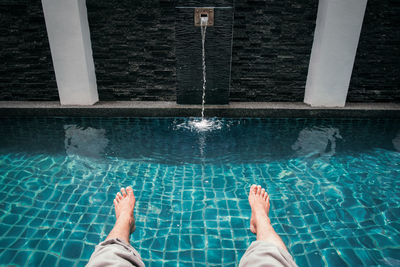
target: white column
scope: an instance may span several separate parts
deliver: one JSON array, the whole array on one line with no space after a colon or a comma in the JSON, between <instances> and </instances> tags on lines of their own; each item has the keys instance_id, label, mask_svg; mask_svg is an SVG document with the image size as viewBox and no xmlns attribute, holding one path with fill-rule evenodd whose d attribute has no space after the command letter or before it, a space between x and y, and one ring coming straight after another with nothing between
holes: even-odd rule
<instances>
[{"instance_id":1,"label":"white column","mask_svg":"<svg viewBox=\"0 0 400 267\"><path fill-rule=\"evenodd\" d=\"M87 16L86 4L85 0L42 0L43 9L53 62L59 94L61 105L92 105L98 101L98 94L91 46L89 26Z\"/></svg>"},{"instance_id":2,"label":"white column","mask_svg":"<svg viewBox=\"0 0 400 267\"><path fill-rule=\"evenodd\" d=\"M345 105L355 57L365 11L367 0L320 0L319 2L316 26L306 85L304 102L312 106L341 107Z\"/></svg>"}]
</instances>

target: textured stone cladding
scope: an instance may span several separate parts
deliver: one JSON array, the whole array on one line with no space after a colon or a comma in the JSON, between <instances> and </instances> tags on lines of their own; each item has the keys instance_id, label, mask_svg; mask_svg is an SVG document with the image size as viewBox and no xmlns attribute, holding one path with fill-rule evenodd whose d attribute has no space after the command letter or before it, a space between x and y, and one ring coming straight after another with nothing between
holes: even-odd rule
<instances>
[{"instance_id":1,"label":"textured stone cladding","mask_svg":"<svg viewBox=\"0 0 400 267\"><path fill-rule=\"evenodd\" d=\"M88 15L99 96L100 100L176 100L175 34L175 9L174 2L149 0L144 1L134 0L87 0Z\"/></svg>"},{"instance_id":2,"label":"textured stone cladding","mask_svg":"<svg viewBox=\"0 0 400 267\"><path fill-rule=\"evenodd\" d=\"M217 0L213 1L209 0L86 0L100 100L176 100L177 80L176 70L175 11L177 6L193 7L198 6L234 6L233 37L230 88L230 101L303 101L304 90L313 38L318 0ZM0 100L58 100L58 95L43 14L41 0L0 0L0 38L1 42L0 59ZM368 2L349 91L348 102L374 102L391 101L400 102L399 90L400 60L399 6L398 1L388 0L372 1Z\"/></svg>"},{"instance_id":3,"label":"textured stone cladding","mask_svg":"<svg viewBox=\"0 0 400 267\"><path fill-rule=\"evenodd\" d=\"M100 100L176 100L177 77L176 70L176 55L175 24L176 12L175 7L190 7L213 6L217 7L234 6L234 17L230 96L230 101L302 101L314 31L317 7L317 1L301 0L272 1L274 0L248 1L219 0L215 1L166 1L131 1L87 0L88 13ZM218 36L207 35L206 43L215 43ZM198 81L202 76L200 71Z\"/></svg>"},{"instance_id":4,"label":"textured stone cladding","mask_svg":"<svg viewBox=\"0 0 400 267\"><path fill-rule=\"evenodd\" d=\"M0 101L16 100L58 100L58 93L49 45L41 2L40 0L0 0L0 43L1 47L0 54Z\"/></svg>"},{"instance_id":5,"label":"textured stone cladding","mask_svg":"<svg viewBox=\"0 0 400 267\"><path fill-rule=\"evenodd\" d=\"M230 96L230 101L303 101L309 61L313 40L318 0L293 0L277 1L273 0L255 1L235 1L232 65Z\"/></svg>"},{"instance_id":6,"label":"textured stone cladding","mask_svg":"<svg viewBox=\"0 0 400 267\"><path fill-rule=\"evenodd\" d=\"M347 99L350 102L400 102L400 2L392 0L369 0L367 5L355 61Z\"/></svg>"}]
</instances>

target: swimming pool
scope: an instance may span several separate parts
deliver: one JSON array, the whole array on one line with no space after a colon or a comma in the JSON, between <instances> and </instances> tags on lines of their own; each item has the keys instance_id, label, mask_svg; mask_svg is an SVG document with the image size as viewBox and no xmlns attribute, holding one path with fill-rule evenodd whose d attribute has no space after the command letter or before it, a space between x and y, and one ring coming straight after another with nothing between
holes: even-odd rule
<instances>
[{"instance_id":1,"label":"swimming pool","mask_svg":"<svg viewBox=\"0 0 400 267\"><path fill-rule=\"evenodd\" d=\"M89 258L96 244L105 238L114 223L112 200L120 187L132 185L136 196L136 229L130 242L141 254L147 266L236 266L247 247L256 238L249 230L250 209L247 199L248 188L254 183L265 186L271 196L271 221L276 231L282 238L299 266L321 266L400 265L400 119L223 119L219 130L198 133L183 126L191 119L170 118L1 118L0 126L0 264L24 266L83 266Z\"/></svg>"}]
</instances>

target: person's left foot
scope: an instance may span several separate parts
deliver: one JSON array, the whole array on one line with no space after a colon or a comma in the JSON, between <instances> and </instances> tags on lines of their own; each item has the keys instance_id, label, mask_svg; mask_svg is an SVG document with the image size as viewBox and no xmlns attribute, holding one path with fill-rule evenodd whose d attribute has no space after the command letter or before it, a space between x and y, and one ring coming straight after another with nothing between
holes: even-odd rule
<instances>
[{"instance_id":1,"label":"person's left foot","mask_svg":"<svg viewBox=\"0 0 400 267\"><path fill-rule=\"evenodd\" d=\"M130 228L130 233L134 232L135 228L135 221L133 213L135 205L135 197L133 191L133 189L129 186L125 189L126 188L121 188L121 192L118 192L113 202L115 207L116 219L125 220L129 220Z\"/></svg>"},{"instance_id":2,"label":"person's left foot","mask_svg":"<svg viewBox=\"0 0 400 267\"><path fill-rule=\"evenodd\" d=\"M252 185L250 189L249 196L248 197L252 212L250 223L250 231L257 235L257 225L263 224L264 221L270 224L270 220L268 216L270 206L269 201L269 196L265 189L260 186Z\"/></svg>"}]
</instances>

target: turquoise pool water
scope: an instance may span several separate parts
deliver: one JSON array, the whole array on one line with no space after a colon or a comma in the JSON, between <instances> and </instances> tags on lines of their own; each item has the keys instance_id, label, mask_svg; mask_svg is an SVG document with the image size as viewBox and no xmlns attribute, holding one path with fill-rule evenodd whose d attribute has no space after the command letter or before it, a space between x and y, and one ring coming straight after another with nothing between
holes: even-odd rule
<instances>
[{"instance_id":1,"label":"turquoise pool water","mask_svg":"<svg viewBox=\"0 0 400 267\"><path fill-rule=\"evenodd\" d=\"M209 132L196 132L184 127L190 119L170 118L166 119L106 118L2 118L0 124L0 264L23 266L84 266L96 244L105 238L114 224L113 198L120 187L132 185L137 199L135 215L137 226L130 242L141 254L147 266L236 266L247 247L256 238L249 230L250 208L247 201L247 193L251 184L255 183L266 187L271 197L270 217L275 229L284 240L299 266L343 266L400 265L400 119L222 119L221 129Z\"/></svg>"}]
</instances>

